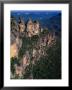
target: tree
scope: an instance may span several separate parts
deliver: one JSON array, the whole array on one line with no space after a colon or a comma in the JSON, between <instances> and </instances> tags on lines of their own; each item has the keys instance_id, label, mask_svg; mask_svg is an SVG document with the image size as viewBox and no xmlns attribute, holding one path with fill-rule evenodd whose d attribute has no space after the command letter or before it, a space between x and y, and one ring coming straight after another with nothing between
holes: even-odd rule
<instances>
[{"instance_id":1,"label":"tree","mask_svg":"<svg viewBox=\"0 0 72 90\"><path fill-rule=\"evenodd\" d=\"M61 45L59 40L57 40L56 45L53 46L49 48L47 46L47 50L46 53L47 51L47 56L43 57L41 57L39 61L37 61L35 65L33 67L33 75L34 77L32 78L37 79L60 79L61 77L61 46L59 45Z\"/></svg>"}]
</instances>

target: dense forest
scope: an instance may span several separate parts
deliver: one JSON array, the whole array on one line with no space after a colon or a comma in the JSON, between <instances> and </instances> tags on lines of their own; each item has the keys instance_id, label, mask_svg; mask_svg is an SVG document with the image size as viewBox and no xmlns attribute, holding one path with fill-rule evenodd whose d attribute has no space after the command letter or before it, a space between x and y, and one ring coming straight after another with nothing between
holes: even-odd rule
<instances>
[{"instance_id":1,"label":"dense forest","mask_svg":"<svg viewBox=\"0 0 72 90\"><path fill-rule=\"evenodd\" d=\"M35 35L31 37L25 37L25 36L21 38L22 40L22 45L19 51L18 56L19 57L12 57L11 60L11 79L60 79L61 77L61 38L60 36L56 36L55 33L53 36L53 32L51 32L48 30L44 30L39 34L41 35ZM23 57L26 53L27 51L29 55L28 63L27 61L25 68L23 68L23 70L20 68L18 69L22 71L21 73L20 71L21 75L20 77L19 74L16 74L16 64L19 67L22 67L22 63L21 62ZM33 50L35 50L35 54L33 57ZM51 38L50 37L47 39L48 34L49 36L50 34ZM49 44L49 40L51 40L50 42Z\"/></svg>"}]
</instances>

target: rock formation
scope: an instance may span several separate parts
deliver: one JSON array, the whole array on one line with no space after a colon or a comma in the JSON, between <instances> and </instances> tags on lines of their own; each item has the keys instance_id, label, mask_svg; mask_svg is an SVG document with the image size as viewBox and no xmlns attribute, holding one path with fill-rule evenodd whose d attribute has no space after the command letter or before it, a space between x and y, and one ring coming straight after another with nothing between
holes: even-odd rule
<instances>
[{"instance_id":1,"label":"rock formation","mask_svg":"<svg viewBox=\"0 0 72 90\"><path fill-rule=\"evenodd\" d=\"M19 28L19 32L24 32L26 27L25 24L24 20L21 18L19 18L18 26Z\"/></svg>"},{"instance_id":2,"label":"rock formation","mask_svg":"<svg viewBox=\"0 0 72 90\"><path fill-rule=\"evenodd\" d=\"M35 20L37 21L34 21L30 18L27 23L26 25L22 18L19 18L19 22L18 23L14 21L14 27L12 23L11 26L12 27L11 30L11 42L10 49L11 51L10 58L15 57L19 58L18 57L18 54L20 49L21 49L23 42L21 41L25 38L22 37L24 37L28 38L34 36L35 34L35 36L37 35L38 36L38 40L35 46L31 48L33 49L31 51L27 50L25 51L20 61L18 62L20 62L20 66L16 65L15 67L15 71L16 75L18 75L20 77L25 74L25 70L27 66L29 66L32 62L33 66L37 60L38 61L40 58L41 57L48 55L46 53L46 49L45 51L46 47L48 47L52 46L55 42L55 37L53 33L50 33L46 32L45 35L41 36L42 37L39 37L40 33L43 33L44 35L43 30L41 27L42 30L40 30L40 25L39 21ZM30 74L29 78L33 78L32 74L31 76ZM31 40L31 39L32 38L28 39ZM29 54L32 53L31 55ZM47 29L46 31L48 31ZM41 31L43 32L40 32Z\"/></svg>"}]
</instances>

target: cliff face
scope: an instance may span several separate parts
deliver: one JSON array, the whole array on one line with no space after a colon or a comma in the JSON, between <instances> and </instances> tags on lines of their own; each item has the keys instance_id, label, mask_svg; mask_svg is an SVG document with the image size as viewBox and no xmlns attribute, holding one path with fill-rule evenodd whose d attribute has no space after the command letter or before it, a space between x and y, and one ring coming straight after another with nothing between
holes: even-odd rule
<instances>
[{"instance_id":1,"label":"cliff face","mask_svg":"<svg viewBox=\"0 0 72 90\"><path fill-rule=\"evenodd\" d=\"M12 75L11 77L12 79L19 78L17 79L21 78L25 79L24 78L30 79L29 78L31 79L34 78L33 75L33 66L36 65L37 62L41 61L41 58L44 57L44 58L48 57L48 55L47 50L52 47L56 45L56 42L58 37L55 36L55 32L51 31L47 31L49 30L46 28L41 31L40 23L38 21L34 21L34 22L30 19L27 23L27 25L25 22L21 21L19 23L15 22L18 23L14 25L16 26L12 28L14 29L11 30L11 71ZM13 69L14 71L12 74ZM14 28L17 27L19 28ZM44 77L47 78L49 77Z\"/></svg>"},{"instance_id":2,"label":"cliff face","mask_svg":"<svg viewBox=\"0 0 72 90\"><path fill-rule=\"evenodd\" d=\"M26 31L28 33L32 33L30 34L35 35L39 34L40 29L40 25L39 21L36 20L34 21L31 19L30 18L26 24L21 18L21 21L20 19L18 23L16 20L12 19L11 20L11 30L14 31L12 30L19 31L19 33L22 33Z\"/></svg>"}]
</instances>

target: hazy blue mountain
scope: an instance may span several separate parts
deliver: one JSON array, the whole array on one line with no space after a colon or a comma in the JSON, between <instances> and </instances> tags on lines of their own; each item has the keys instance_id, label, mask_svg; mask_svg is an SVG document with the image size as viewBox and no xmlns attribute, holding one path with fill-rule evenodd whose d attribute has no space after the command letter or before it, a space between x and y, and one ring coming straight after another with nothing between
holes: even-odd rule
<instances>
[{"instance_id":1,"label":"hazy blue mountain","mask_svg":"<svg viewBox=\"0 0 72 90\"><path fill-rule=\"evenodd\" d=\"M29 19L30 18L32 18L33 22L34 20L38 20L40 23L41 27L50 29L50 30L54 29L58 31L61 31L61 12L59 11L11 11L11 18L12 16L15 17L15 18L18 22L19 17L22 17L26 23Z\"/></svg>"}]
</instances>

